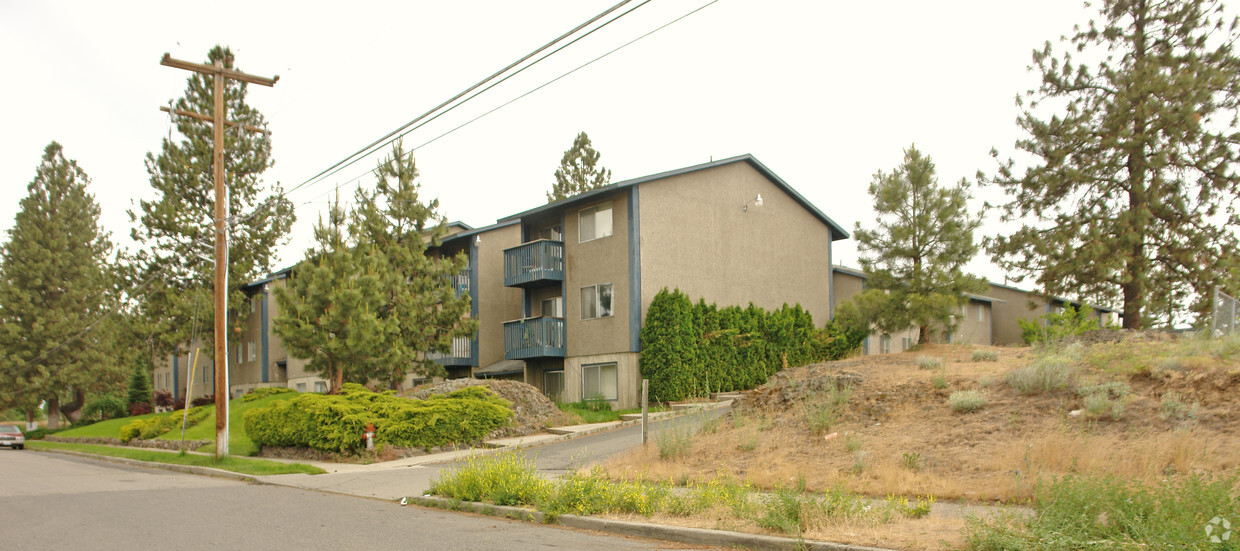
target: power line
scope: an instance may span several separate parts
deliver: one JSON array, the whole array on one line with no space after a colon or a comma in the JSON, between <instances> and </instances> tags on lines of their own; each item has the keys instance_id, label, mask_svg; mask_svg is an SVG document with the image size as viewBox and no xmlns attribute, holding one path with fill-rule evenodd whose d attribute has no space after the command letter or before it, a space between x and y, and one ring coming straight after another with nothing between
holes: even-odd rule
<instances>
[{"instance_id":1,"label":"power line","mask_svg":"<svg viewBox=\"0 0 1240 551\"><path fill-rule=\"evenodd\" d=\"M541 52L596 21L629 2L632 0L622 0L622 1L526 55L426 112L360 149L312 177L295 186L288 191L290 193L318 179L330 171L347 163L351 164L355 157L359 159L366 156L362 154L371 148L453 102Z\"/></svg>"}]
</instances>

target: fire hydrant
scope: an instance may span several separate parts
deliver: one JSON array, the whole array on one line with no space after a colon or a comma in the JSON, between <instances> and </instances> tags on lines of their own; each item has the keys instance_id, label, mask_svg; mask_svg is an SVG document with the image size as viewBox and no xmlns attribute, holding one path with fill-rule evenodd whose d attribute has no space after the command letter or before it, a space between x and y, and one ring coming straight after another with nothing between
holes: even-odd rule
<instances>
[{"instance_id":1,"label":"fire hydrant","mask_svg":"<svg viewBox=\"0 0 1240 551\"><path fill-rule=\"evenodd\" d=\"M370 450L374 450L374 437L376 429L372 423L368 423L365 430L366 449Z\"/></svg>"}]
</instances>

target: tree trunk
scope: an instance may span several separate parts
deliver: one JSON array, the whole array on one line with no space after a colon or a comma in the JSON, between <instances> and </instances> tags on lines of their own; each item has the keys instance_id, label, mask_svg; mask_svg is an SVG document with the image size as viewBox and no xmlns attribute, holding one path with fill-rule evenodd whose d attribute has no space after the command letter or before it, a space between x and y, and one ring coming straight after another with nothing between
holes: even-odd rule
<instances>
[{"instance_id":1,"label":"tree trunk","mask_svg":"<svg viewBox=\"0 0 1240 551\"><path fill-rule=\"evenodd\" d=\"M59 401L58 397L54 396L47 399L47 429L55 429L59 428Z\"/></svg>"},{"instance_id":2,"label":"tree trunk","mask_svg":"<svg viewBox=\"0 0 1240 551\"><path fill-rule=\"evenodd\" d=\"M1127 279L1121 286L1124 301L1122 323L1124 329L1140 329L1142 309L1148 266L1145 256L1146 221L1144 212L1148 210L1148 198L1146 184L1146 164L1145 143L1146 123L1145 102L1143 98L1135 106L1133 124L1133 142L1128 155L1129 191L1129 203L1131 247L1126 265ZM1133 38L1134 58L1134 72L1139 76L1143 74L1146 44L1145 29L1146 2L1139 0L1135 6Z\"/></svg>"},{"instance_id":3,"label":"tree trunk","mask_svg":"<svg viewBox=\"0 0 1240 551\"><path fill-rule=\"evenodd\" d=\"M84 405L85 397L84 391L79 389L74 389L73 393L74 397L73 401L60 407L60 412L64 415L67 421L71 423L76 422L81 418L81 411Z\"/></svg>"},{"instance_id":4,"label":"tree trunk","mask_svg":"<svg viewBox=\"0 0 1240 551\"><path fill-rule=\"evenodd\" d=\"M919 328L919 332L918 345L924 345L929 344L930 340L929 333L929 326L921 325Z\"/></svg>"},{"instance_id":5,"label":"tree trunk","mask_svg":"<svg viewBox=\"0 0 1240 551\"><path fill-rule=\"evenodd\" d=\"M331 374L332 378L331 382L331 386L329 390L329 394L339 394L342 388L343 382L343 369L333 365L331 369Z\"/></svg>"},{"instance_id":6,"label":"tree trunk","mask_svg":"<svg viewBox=\"0 0 1240 551\"><path fill-rule=\"evenodd\" d=\"M27 408L25 412L26 414L26 432L37 429L37 425L35 419L35 408Z\"/></svg>"}]
</instances>

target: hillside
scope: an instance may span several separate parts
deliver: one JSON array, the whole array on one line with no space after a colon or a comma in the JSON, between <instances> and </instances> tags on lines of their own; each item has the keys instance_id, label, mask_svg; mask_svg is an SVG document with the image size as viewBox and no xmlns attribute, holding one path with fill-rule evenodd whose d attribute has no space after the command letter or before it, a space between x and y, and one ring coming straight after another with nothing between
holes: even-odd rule
<instances>
[{"instance_id":1,"label":"hillside","mask_svg":"<svg viewBox=\"0 0 1240 551\"><path fill-rule=\"evenodd\" d=\"M976 504L1029 503L1036 481L1070 474L1109 475L1149 483L1192 473L1231 474L1240 466L1240 398L1235 390L1240 382L1240 338L1210 341L1151 333L1100 332L1074 344L1045 349L932 346L917 352L863 357L785 370L745 397L729 414L694 437L689 451L676 459L660 459L657 449L640 450L605 464L612 477L707 481L724 474L765 489L798 485L817 492L841 487L872 496L933 495L939 500ZM909 548L938 548L941 540L959 546L962 519L925 519L869 529L852 526L807 533L806 537L872 544L892 538L923 542ZM973 412L956 412L948 400L956 391L978 391L985 403Z\"/></svg>"}]
</instances>

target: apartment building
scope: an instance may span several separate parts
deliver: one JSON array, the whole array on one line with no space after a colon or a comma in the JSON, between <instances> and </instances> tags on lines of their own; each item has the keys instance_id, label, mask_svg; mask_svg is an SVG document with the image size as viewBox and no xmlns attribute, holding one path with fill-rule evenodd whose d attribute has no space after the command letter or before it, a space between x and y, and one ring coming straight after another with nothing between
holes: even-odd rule
<instances>
[{"instance_id":1,"label":"apartment building","mask_svg":"<svg viewBox=\"0 0 1240 551\"><path fill-rule=\"evenodd\" d=\"M1024 290L1004 284L989 282L985 295L966 294L968 300L953 317L955 328L949 333L938 327L931 331L932 342L941 343L965 343L979 345L1015 346L1024 344L1018 320L1035 320L1046 313L1061 311L1067 304L1079 309L1084 303L1058 297L1046 297L1038 293ZM903 352L918 342L918 332L916 327L893 333L872 332L863 345L863 354ZM835 307L850 300L864 290L866 276L862 270L838 265L833 267L832 279L835 290L832 303ZM1091 305L1101 325L1107 325L1116 321L1116 312L1109 308Z\"/></svg>"},{"instance_id":2,"label":"apartment building","mask_svg":"<svg viewBox=\"0 0 1240 551\"><path fill-rule=\"evenodd\" d=\"M640 384L640 329L650 302L661 288L679 288L693 298L725 305L755 305L769 310L797 302L823 324L832 316L832 243L849 234L753 156L744 155L625 181L508 216L487 227L475 228L458 222L449 225L449 235L427 254L468 256L468 268L452 280L457 292L471 295L471 317L480 322L476 337L455 339L449 352L430 358L444 366L449 377L497 377L523 380L556 399L575 401L588 396L602 396L619 409L638 405ZM243 331L229 343L230 394L235 396L263 386L285 386L302 391L324 391L326 381L304 369L305 361L290 357L271 330L271 320L278 314L273 291L289 275L286 270L245 286L249 315ZM155 374L157 390L185 389L185 354L161 360ZM210 365L197 374L194 396L212 393ZM408 385L419 381L411 374Z\"/></svg>"}]
</instances>

